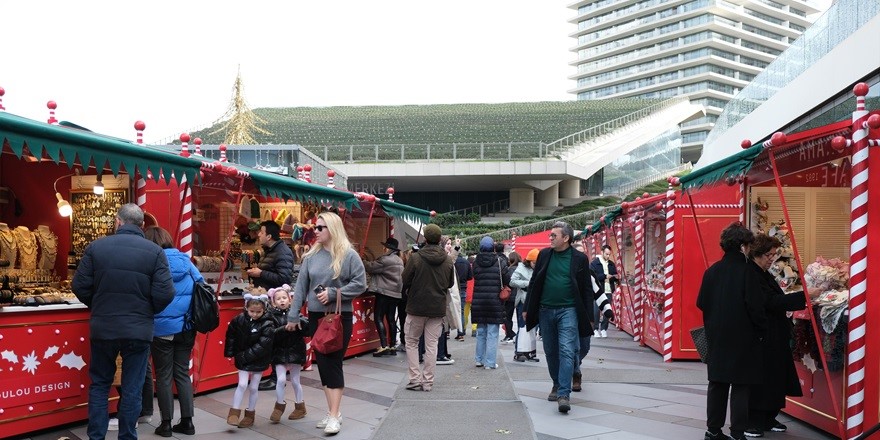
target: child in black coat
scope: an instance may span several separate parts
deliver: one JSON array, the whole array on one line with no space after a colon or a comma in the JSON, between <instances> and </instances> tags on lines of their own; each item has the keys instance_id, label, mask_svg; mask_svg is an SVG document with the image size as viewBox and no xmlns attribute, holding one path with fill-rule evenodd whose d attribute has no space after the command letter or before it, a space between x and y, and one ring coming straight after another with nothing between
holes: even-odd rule
<instances>
[{"instance_id":1,"label":"child in black coat","mask_svg":"<svg viewBox=\"0 0 880 440\"><path fill-rule=\"evenodd\" d=\"M295 407L287 419L294 420L304 418L307 412L303 397L303 392L300 380L301 365L306 362L306 347L303 330L298 330L289 331L284 328L287 323L289 310L292 297L290 286L286 284L277 288L269 289L268 294L272 300L273 306L269 309L276 326L272 358L278 380L276 382L276 402L269 420L273 423L278 423L286 407L286 403L284 398L285 388L289 372L289 380L294 391ZM308 328L307 323L301 323L300 329Z\"/></svg>"},{"instance_id":2,"label":"child in black coat","mask_svg":"<svg viewBox=\"0 0 880 440\"><path fill-rule=\"evenodd\" d=\"M275 332L275 322L267 312L269 299L267 295L253 296L245 293L245 311L231 320L227 329L224 353L225 357L234 359L234 363L238 371L238 383L227 419L228 424L240 427L249 427L253 425L255 416L255 407L258 394L258 387L262 374L270 365ZM246 388L249 392L249 400L243 418L239 419L241 412L240 407Z\"/></svg>"}]
</instances>

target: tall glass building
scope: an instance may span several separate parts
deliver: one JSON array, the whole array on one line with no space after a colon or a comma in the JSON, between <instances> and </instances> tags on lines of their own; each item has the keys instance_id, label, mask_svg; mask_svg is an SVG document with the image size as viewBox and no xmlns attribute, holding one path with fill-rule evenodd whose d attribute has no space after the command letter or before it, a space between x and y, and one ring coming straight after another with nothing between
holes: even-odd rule
<instances>
[{"instance_id":1,"label":"tall glass building","mask_svg":"<svg viewBox=\"0 0 880 440\"><path fill-rule=\"evenodd\" d=\"M576 88L570 91L580 100L631 97L662 98L684 95L707 108L707 116L682 124L681 160L696 162L701 153L703 143L726 103L806 30L821 11L814 2L801 0L581 0L569 6L578 12L571 22L577 25L577 31L572 36L578 40L572 51L576 53Z\"/></svg>"}]
</instances>

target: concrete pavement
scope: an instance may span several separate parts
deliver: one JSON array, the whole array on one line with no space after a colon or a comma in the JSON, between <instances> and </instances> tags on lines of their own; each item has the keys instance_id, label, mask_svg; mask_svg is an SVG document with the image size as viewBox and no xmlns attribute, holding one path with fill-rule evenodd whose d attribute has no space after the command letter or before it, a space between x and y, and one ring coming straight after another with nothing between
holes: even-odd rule
<instances>
[{"instance_id":1,"label":"concrete pavement","mask_svg":"<svg viewBox=\"0 0 880 440\"><path fill-rule=\"evenodd\" d=\"M375 358L369 354L345 361L346 388L342 406L342 430L334 439L444 439L490 438L555 440L562 439L595 440L702 439L705 428L706 365L696 362L664 363L660 355L632 341L631 337L611 327L608 338L593 338L591 351L583 365L584 391L571 396L572 409L566 416L557 412L556 403L545 400L551 385L539 341L539 363L512 361L513 345L499 344L499 368L495 370L477 369L473 364L474 339L468 335L463 342L449 340L449 349L456 362L448 366L437 366L437 377L432 392L406 391L406 355ZM234 389L225 389L196 397L195 437L174 433L177 439L313 439L326 437L315 425L326 414L326 406L317 371L303 372L302 379L308 412L306 419L289 422L284 414L281 424L271 425L268 420L274 401L274 391L259 392L256 426L246 429L233 428L224 423ZM804 440L831 439L835 437L783 415L778 419L790 427L787 433L766 433L766 439ZM28 438L36 440L87 439L83 423L34 434ZM152 422L139 427L139 439L157 439L153 432L158 423L158 408ZM106 438L116 440L116 433L111 431ZM292 402L292 391L288 389L288 402Z\"/></svg>"}]
</instances>

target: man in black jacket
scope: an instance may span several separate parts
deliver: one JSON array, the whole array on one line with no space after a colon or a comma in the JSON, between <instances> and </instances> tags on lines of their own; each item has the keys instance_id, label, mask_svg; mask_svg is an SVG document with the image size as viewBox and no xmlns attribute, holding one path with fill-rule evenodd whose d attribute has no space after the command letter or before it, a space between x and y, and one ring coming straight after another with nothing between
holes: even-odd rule
<instances>
[{"instance_id":1,"label":"man in black jacket","mask_svg":"<svg viewBox=\"0 0 880 440\"><path fill-rule=\"evenodd\" d=\"M571 246L574 231L566 222L555 222L550 234L550 247L540 251L528 289L527 306L525 315L527 331L539 325L548 368L553 384L548 400L557 402L559 412L566 413L570 410L570 393L572 389L573 371L579 349L579 338L592 334L592 322L594 295L588 264L588 257Z\"/></svg>"},{"instance_id":2,"label":"man in black jacket","mask_svg":"<svg viewBox=\"0 0 880 440\"><path fill-rule=\"evenodd\" d=\"M165 253L159 246L145 238L141 230L144 220L144 212L136 204L126 204L119 209L116 218L116 234L93 241L85 250L74 277L72 289L77 298L90 309L90 339L91 361L89 365L90 381L88 411L89 420L87 432L90 439L103 439L108 429L108 395L116 370L117 355L122 355L122 397L118 414L120 439L137 439L136 424L141 410L142 392L153 334L154 315L165 309L176 295Z\"/></svg>"},{"instance_id":3,"label":"man in black jacket","mask_svg":"<svg viewBox=\"0 0 880 440\"><path fill-rule=\"evenodd\" d=\"M265 252L256 267L248 269L247 272L255 287L262 287L267 289L279 287L285 284L292 284L292 277L294 262L293 252L280 238L280 226L274 221L269 220L261 222L258 237L258 241ZM274 390L276 386L276 377L273 365L273 370L268 377L262 380L259 385L259 390Z\"/></svg>"},{"instance_id":4,"label":"man in black jacket","mask_svg":"<svg viewBox=\"0 0 880 440\"><path fill-rule=\"evenodd\" d=\"M459 291L462 311L461 315L462 323L462 329L467 330L467 323L465 314L466 308L467 288L467 284L469 280L473 279L473 272L471 264L461 252L460 240L456 238L454 250L459 253L458 254L454 264L459 284ZM460 341L464 341L465 331L459 331L455 339Z\"/></svg>"},{"instance_id":5,"label":"man in black jacket","mask_svg":"<svg viewBox=\"0 0 880 440\"><path fill-rule=\"evenodd\" d=\"M619 284L618 273L616 266L612 258L612 249L608 244L602 246L602 253L596 256L590 264L590 268L605 293L608 301L611 301L616 287ZM598 313L594 313L594 336L605 338L607 335L607 330L609 326L609 319L605 318Z\"/></svg>"}]
</instances>

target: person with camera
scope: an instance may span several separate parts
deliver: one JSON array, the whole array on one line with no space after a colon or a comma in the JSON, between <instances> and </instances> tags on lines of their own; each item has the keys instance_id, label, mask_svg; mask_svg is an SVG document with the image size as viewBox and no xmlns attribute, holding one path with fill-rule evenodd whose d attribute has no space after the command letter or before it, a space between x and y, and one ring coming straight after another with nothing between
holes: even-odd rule
<instances>
[{"instance_id":1,"label":"person with camera","mask_svg":"<svg viewBox=\"0 0 880 440\"><path fill-rule=\"evenodd\" d=\"M341 296L341 320L343 331L343 344L340 350L330 353L315 352L318 369L328 407L328 414L316 425L327 434L336 434L340 431L342 422L341 403L345 385L343 370L343 359L351 338L353 309L351 301L366 290L365 268L360 257L351 245L340 217L333 212L324 212L318 215L314 229L316 234L315 243L304 256L294 291L294 299L290 308L286 329L291 330L299 329L301 307L305 301L308 309L309 335L314 333L326 312L335 310L337 297Z\"/></svg>"}]
</instances>

